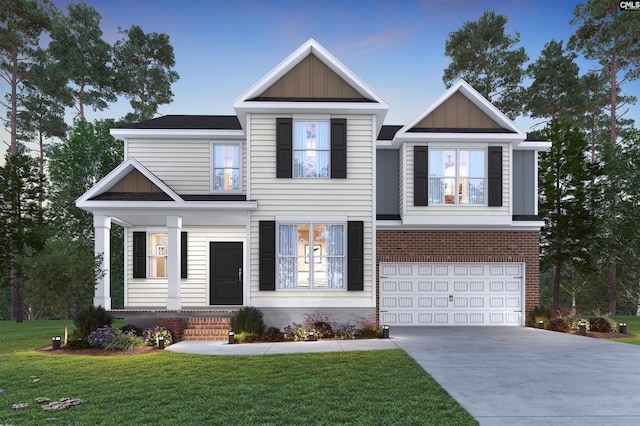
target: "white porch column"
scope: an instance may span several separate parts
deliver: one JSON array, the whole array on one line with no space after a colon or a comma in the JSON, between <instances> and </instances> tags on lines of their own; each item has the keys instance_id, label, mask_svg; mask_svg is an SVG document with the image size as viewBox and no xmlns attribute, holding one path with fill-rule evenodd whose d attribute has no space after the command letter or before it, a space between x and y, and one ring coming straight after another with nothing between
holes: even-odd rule
<instances>
[{"instance_id":1,"label":"white porch column","mask_svg":"<svg viewBox=\"0 0 640 426\"><path fill-rule=\"evenodd\" d=\"M182 218L179 216L167 216L167 223L168 233L167 238L168 252L167 267L168 289L167 310L177 310L181 309L180 281L181 279L180 263L181 249L181 238Z\"/></svg>"},{"instance_id":2,"label":"white porch column","mask_svg":"<svg viewBox=\"0 0 640 426\"><path fill-rule=\"evenodd\" d=\"M95 236L94 240L95 256L101 255L102 257L100 268L105 274L96 279L96 286L94 296L94 306L101 306L106 310L111 310L110 283L110 240L111 218L103 215L94 215L94 230Z\"/></svg>"}]
</instances>

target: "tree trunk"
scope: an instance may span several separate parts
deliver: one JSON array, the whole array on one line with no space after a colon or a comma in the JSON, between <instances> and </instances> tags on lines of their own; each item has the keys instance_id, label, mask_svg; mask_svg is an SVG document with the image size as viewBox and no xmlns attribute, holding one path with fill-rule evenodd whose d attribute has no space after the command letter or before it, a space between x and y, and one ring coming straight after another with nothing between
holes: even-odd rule
<instances>
[{"instance_id":1,"label":"tree trunk","mask_svg":"<svg viewBox=\"0 0 640 426\"><path fill-rule=\"evenodd\" d=\"M571 312L574 317L577 313L576 300L576 295L575 291L573 292L572 293L572 303Z\"/></svg>"},{"instance_id":2,"label":"tree trunk","mask_svg":"<svg viewBox=\"0 0 640 426\"><path fill-rule=\"evenodd\" d=\"M9 153L13 155L17 154L17 97L18 75L18 56L17 47L13 45L12 52L12 60L11 83L11 99L10 124L10 142Z\"/></svg>"},{"instance_id":3,"label":"tree trunk","mask_svg":"<svg viewBox=\"0 0 640 426\"><path fill-rule=\"evenodd\" d=\"M615 316L616 312L616 260L615 255L611 255L609 261L609 272L608 276L609 288L609 313Z\"/></svg>"},{"instance_id":4,"label":"tree trunk","mask_svg":"<svg viewBox=\"0 0 640 426\"><path fill-rule=\"evenodd\" d=\"M561 266L559 262L555 262L557 263L553 265L553 304L554 310L556 314L560 313L561 308L560 301L560 285L561 281L560 278L561 270ZM556 251L559 252L559 250Z\"/></svg>"},{"instance_id":5,"label":"tree trunk","mask_svg":"<svg viewBox=\"0 0 640 426\"><path fill-rule=\"evenodd\" d=\"M11 319L19 323L23 322L23 308L20 285L19 274L16 257L16 252L13 241L10 245L10 272L11 294Z\"/></svg>"},{"instance_id":6,"label":"tree trunk","mask_svg":"<svg viewBox=\"0 0 640 426\"><path fill-rule=\"evenodd\" d=\"M64 338L64 346L66 346L68 341L68 321L69 317L68 312L68 308L65 308L65 319Z\"/></svg>"}]
</instances>

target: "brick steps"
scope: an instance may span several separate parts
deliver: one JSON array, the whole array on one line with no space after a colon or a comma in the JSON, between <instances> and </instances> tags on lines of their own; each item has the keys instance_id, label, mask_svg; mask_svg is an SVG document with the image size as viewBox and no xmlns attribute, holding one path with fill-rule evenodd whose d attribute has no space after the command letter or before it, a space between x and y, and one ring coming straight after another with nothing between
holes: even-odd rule
<instances>
[{"instance_id":1,"label":"brick steps","mask_svg":"<svg viewBox=\"0 0 640 426\"><path fill-rule=\"evenodd\" d=\"M214 318L189 318L187 321L187 326L183 333L183 340L187 341L206 340L228 340L228 333L231 329L230 324L230 317L216 317Z\"/></svg>"}]
</instances>

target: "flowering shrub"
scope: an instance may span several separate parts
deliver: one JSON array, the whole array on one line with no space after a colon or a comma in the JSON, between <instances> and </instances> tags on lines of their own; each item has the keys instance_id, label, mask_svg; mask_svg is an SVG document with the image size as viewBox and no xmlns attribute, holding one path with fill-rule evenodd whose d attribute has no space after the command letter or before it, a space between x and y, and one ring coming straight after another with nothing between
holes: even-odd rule
<instances>
[{"instance_id":1,"label":"flowering shrub","mask_svg":"<svg viewBox=\"0 0 640 426\"><path fill-rule=\"evenodd\" d=\"M607 333L616 330L615 323L608 318L604 317L598 317L596 318L592 318L589 322L591 330L597 332L603 332Z\"/></svg>"},{"instance_id":2,"label":"flowering shrub","mask_svg":"<svg viewBox=\"0 0 640 426\"><path fill-rule=\"evenodd\" d=\"M306 340L308 336L308 330L300 324L294 322L284 327L284 339L294 341Z\"/></svg>"},{"instance_id":3,"label":"flowering shrub","mask_svg":"<svg viewBox=\"0 0 640 426\"><path fill-rule=\"evenodd\" d=\"M571 329L576 331L580 329L580 326L584 325L585 326L585 330L588 331L590 330L590 325L588 320L581 318L573 318L569 320Z\"/></svg>"},{"instance_id":4,"label":"flowering shrub","mask_svg":"<svg viewBox=\"0 0 640 426\"><path fill-rule=\"evenodd\" d=\"M331 338L335 336L335 333L333 329L332 325L327 322L322 321L318 321L313 323L309 329L314 331L316 338Z\"/></svg>"},{"instance_id":5,"label":"flowering shrub","mask_svg":"<svg viewBox=\"0 0 640 426\"><path fill-rule=\"evenodd\" d=\"M336 331L336 336L343 340L352 340L356 339L357 329L356 325L350 323L346 323L339 326Z\"/></svg>"},{"instance_id":6,"label":"flowering shrub","mask_svg":"<svg viewBox=\"0 0 640 426\"><path fill-rule=\"evenodd\" d=\"M324 312L315 311L311 314L304 314L306 326L308 329L312 329L315 324L319 323L323 323L328 324L332 329L335 325L335 321L332 319L331 315Z\"/></svg>"},{"instance_id":7,"label":"flowering shrub","mask_svg":"<svg viewBox=\"0 0 640 426\"><path fill-rule=\"evenodd\" d=\"M360 319L356 332L356 337L382 337L382 328L378 324L374 318L367 318L365 317Z\"/></svg>"},{"instance_id":8,"label":"flowering shrub","mask_svg":"<svg viewBox=\"0 0 640 426\"><path fill-rule=\"evenodd\" d=\"M284 338L283 334L278 327L270 327L265 330L262 337L262 340L268 342L278 342L283 340Z\"/></svg>"},{"instance_id":9,"label":"flowering shrub","mask_svg":"<svg viewBox=\"0 0 640 426\"><path fill-rule=\"evenodd\" d=\"M545 329L552 331L565 332L569 332L570 328L569 324L566 319L561 317L556 317L558 318L553 318L549 320L545 323Z\"/></svg>"},{"instance_id":10,"label":"flowering shrub","mask_svg":"<svg viewBox=\"0 0 640 426\"><path fill-rule=\"evenodd\" d=\"M104 343L103 346L106 350L117 350L130 351L136 349L137 347L144 346L145 344L144 340L133 332L124 332L114 336L110 341Z\"/></svg>"},{"instance_id":11,"label":"flowering shrub","mask_svg":"<svg viewBox=\"0 0 640 426\"><path fill-rule=\"evenodd\" d=\"M147 345L152 346L158 346L158 339L161 335L163 337L166 345L172 344L172 336L171 332L167 327L156 325L143 331L143 335L144 341Z\"/></svg>"},{"instance_id":12,"label":"flowering shrub","mask_svg":"<svg viewBox=\"0 0 640 426\"><path fill-rule=\"evenodd\" d=\"M90 333L87 339L88 343L92 346L103 346L107 343L111 341L117 335L121 334L120 330L113 328L109 326L104 326L95 330Z\"/></svg>"}]
</instances>

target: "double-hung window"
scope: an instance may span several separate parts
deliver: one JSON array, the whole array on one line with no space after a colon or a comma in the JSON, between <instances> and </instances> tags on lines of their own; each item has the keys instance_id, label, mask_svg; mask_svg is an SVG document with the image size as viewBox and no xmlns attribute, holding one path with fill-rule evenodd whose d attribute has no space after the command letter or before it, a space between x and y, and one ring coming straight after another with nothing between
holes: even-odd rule
<instances>
[{"instance_id":1,"label":"double-hung window","mask_svg":"<svg viewBox=\"0 0 640 426\"><path fill-rule=\"evenodd\" d=\"M330 178L330 156L331 152L330 139L330 130L329 121L298 121L294 121L293 140L293 152L294 170L293 177L298 178Z\"/></svg>"},{"instance_id":2,"label":"double-hung window","mask_svg":"<svg viewBox=\"0 0 640 426\"><path fill-rule=\"evenodd\" d=\"M241 155L240 144L234 143L213 143L211 148L212 156L212 191L217 192L234 192L241 191Z\"/></svg>"},{"instance_id":3,"label":"double-hung window","mask_svg":"<svg viewBox=\"0 0 640 426\"><path fill-rule=\"evenodd\" d=\"M429 205L486 205L485 195L487 167L486 162L486 150L482 149L433 149L429 148Z\"/></svg>"},{"instance_id":4,"label":"double-hung window","mask_svg":"<svg viewBox=\"0 0 640 426\"><path fill-rule=\"evenodd\" d=\"M345 224L329 224L305 223L303 224L278 224L278 231L277 255L278 255L277 267L278 289L345 289Z\"/></svg>"},{"instance_id":5,"label":"double-hung window","mask_svg":"<svg viewBox=\"0 0 640 426\"><path fill-rule=\"evenodd\" d=\"M147 233L147 256L148 272L147 277L152 278L167 278L167 233Z\"/></svg>"}]
</instances>

